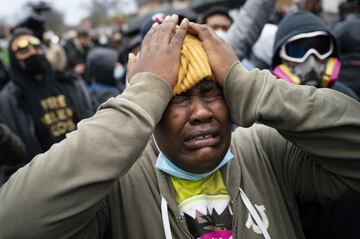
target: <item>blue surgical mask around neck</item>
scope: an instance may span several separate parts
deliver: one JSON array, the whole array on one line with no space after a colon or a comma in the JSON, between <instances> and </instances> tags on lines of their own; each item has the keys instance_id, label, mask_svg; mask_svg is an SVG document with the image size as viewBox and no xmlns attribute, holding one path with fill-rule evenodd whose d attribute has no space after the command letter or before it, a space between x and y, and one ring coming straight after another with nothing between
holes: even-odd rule
<instances>
[{"instance_id":1,"label":"blue surgical mask around neck","mask_svg":"<svg viewBox=\"0 0 360 239\"><path fill-rule=\"evenodd\" d=\"M223 159L218 166L209 172L201 174L196 174L185 171L181 169L175 165L161 152L159 154L155 167L163 172L175 177L194 181L200 180L212 174L233 159L234 157L230 151L230 149L229 149Z\"/></svg>"}]
</instances>

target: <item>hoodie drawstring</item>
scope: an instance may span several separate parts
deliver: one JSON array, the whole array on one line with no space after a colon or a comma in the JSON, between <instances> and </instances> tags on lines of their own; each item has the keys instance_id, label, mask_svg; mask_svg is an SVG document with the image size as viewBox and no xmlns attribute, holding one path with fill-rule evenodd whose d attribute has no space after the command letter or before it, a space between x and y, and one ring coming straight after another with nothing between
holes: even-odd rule
<instances>
[{"instance_id":1,"label":"hoodie drawstring","mask_svg":"<svg viewBox=\"0 0 360 239\"><path fill-rule=\"evenodd\" d=\"M257 225L262 233L265 239L271 239L271 238L267 230L267 228L264 224L259 215L257 211L252 204L249 199L246 195L244 191L239 187L241 198L246 207L250 213L252 217L255 221Z\"/></svg>"},{"instance_id":2,"label":"hoodie drawstring","mask_svg":"<svg viewBox=\"0 0 360 239\"><path fill-rule=\"evenodd\" d=\"M168 239L172 239L172 237L170 225L168 213L168 205L166 200L161 194L161 210L163 225L164 230L165 234L165 238Z\"/></svg>"}]
</instances>

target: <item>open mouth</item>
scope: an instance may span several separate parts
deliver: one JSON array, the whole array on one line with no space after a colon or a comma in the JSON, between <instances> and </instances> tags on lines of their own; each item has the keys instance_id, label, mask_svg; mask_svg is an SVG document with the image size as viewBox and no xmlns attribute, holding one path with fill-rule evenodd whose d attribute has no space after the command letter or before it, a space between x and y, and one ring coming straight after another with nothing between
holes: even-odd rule
<instances>
[{"instance_id":1,"label":"open mouth","mask_svg":"<svg viewBox=\"0 0 360 239\"><path fill-rule=\"evenodd\" d=\"M184 141L185 146L190 149L197 149L205 147L211 147L215 146L219 143L220 139L219 135L217 134L212 134L208 133L210 134L195 135L197 136L191 137L189 138Z\"/></svg>"},{"instance_id":2,"label":"open mouth","mask_svg":"<svg viewBox=\"0 0 360 239\"><path fill-rule=\"evenodd\" d=\"M213 138L214 136L214 134L207 134L209 135L205 135L195 136L195 137L188 140L192 141L196 141L206 139Z\"/></svg>"}]
</instances>

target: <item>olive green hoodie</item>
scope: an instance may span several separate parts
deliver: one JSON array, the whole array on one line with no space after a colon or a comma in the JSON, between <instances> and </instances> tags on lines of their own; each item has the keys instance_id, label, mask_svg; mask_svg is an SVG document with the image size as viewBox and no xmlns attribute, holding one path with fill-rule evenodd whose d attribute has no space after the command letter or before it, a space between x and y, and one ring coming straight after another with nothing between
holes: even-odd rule
<instances>
[{"instance_id":1,"label":"olive green hoodie","mask_svg":"<svg viewBox=\"0 0 360 239\"><path fill-rule=\"evenodd\" d=\"M179 213L175 199L175 193L168 176L154 168L157 153L149 139L155 126L159 121L172 95L171 87L164 81L151 73L140 73L133 77L129 86L122 95L107 101L93 117L80 122L76 131L68 134L66 139L50 148L46 153L38 155L26 166L13 175L0 191L0 238L132 238L165 238L164 228L171 230L172 238L191 238L183 218ZM232 134L231 150L235 159L221 169L224 180L231 197L231 206L233 214L233 238L263 238L262 233L245 203L243 191L258 215L271 238L304 238L301 228L297 206L299 202L316 201L323 202L354 193L360 193L360 107L359 103L342 94L330 89L318 89L307 86L299 86L275 79L268 71L255 70L248 72L237 62L232 67L227 76L224 87L224 94L234 123L241 126ZM170 227L162 224L168 220Z\"/></svg>"}]
</instances>

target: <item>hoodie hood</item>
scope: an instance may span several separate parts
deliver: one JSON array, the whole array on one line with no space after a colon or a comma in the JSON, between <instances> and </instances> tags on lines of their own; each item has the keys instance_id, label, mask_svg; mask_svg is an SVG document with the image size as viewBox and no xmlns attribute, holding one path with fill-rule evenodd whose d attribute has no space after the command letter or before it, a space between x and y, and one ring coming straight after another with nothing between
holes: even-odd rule
<instances>
[{"instance_id":1,"label":"hoodie hood","mask_svg":"<svg viewBox=\"0 0 360 239\"><path fill-rule=\"evenodd\" d=\"M337 51L337 47L336 40L334 36L326 26L323 20L317 16L308 12L301 11L294 13L287 16L279 23L277 32L275 38L273 51L272 64L273 68L280 64L280 60L279 53L282 46L287 40L296 35L303 33L307 33L317 31L322 31L326 32L330 35L333 40L334 44L334 53L330 56L338 56Z\"/></svg>"},{"instance_id":2,"label":"hoodie hood","mask_svg":"<svg viewBox=\"0 0 360 239\"><path fill-rule=\"evenodd\" d=\"M87 62L87 69L89 69L89 75L94 82L111 85L116 85L116 81L113 74L115 66L118 60L118 54L116 50L100 47L98 47L91 50L88 55Z\"/></svg>"}]
</instances>

